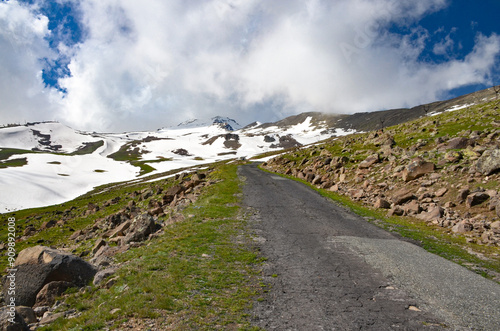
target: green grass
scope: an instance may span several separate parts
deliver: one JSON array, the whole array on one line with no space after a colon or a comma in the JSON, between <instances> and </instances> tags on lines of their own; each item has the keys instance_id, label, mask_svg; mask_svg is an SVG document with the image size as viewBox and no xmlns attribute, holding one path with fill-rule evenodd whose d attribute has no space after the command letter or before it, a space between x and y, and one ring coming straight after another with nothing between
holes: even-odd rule
<instances>
[{"instance_id":1,"label":"green grass","mask_svg":"<svg viewBox=\"0 0 500 331\"><path fill-rule=\"evenodd\" d=\"M15 155L20 154L18 155L25 154L36 153L36 152L28 150L17 149L9 148L0 148L0 161L5 160L6 160L12 156Z\"/></svg>"},{"instance_id":2,"label":"green grass","mask_svg":"<svg viewBox=\"0 0 500 331\"><path fill-rule=\"evenodd\" d=\"M71 307L75 307L83 313L80 317L70 320L62 319L40 330L97 330L105 327L118 328L123 323L145 319L155 319L165 327L175 325L175 329L251 329L247 313L253 299L261 291L257 281L258 270L261 260L256 252L246 242L241 242L240 238L246 238L246 223L240 216L239 198L240 184L236 173L237 165L223 166L212 173L208 179L218 181L216 184L209 186L197 202L184 210L185 220L166 227L164 235L155 239L148 245L130 250L118 257L120 262L127 262L118 272L118 282L109 290L94 288L83 293L70 294L66 301ZM120 312L109 314L114 308L120 308Z\"/></svg>"},{"instance_id":3,"label":"green grass","mask_svg":"<svg viewBox=\"0 0 500 331\"><path fill-rule=\"evenodd\" d=\"M82 155L91 154L104 145L104 141L102 140L95 142L88 142L83 144L85 145L81 147L76 151L68 155Z\"/></svg>"},{"instance_id":4,"label":"green grass","mask_svg":"<svg viewBox=\"0 0 500 331\"><path fill-rule=\"evenodd\" d=\"M27 158L16 158L18 159L13 159L5 161L0 161L0 169L4 168L13 167L21 167L28 164Z\"/></svg>"}]
</instances>

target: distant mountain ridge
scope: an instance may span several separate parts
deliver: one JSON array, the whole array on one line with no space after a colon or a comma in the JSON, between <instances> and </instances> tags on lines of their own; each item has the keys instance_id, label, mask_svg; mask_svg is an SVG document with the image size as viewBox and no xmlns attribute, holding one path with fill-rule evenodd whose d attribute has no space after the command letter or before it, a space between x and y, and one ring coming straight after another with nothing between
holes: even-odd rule
<instances>
[{"instance_id":1,"label":"distant mountain ridge","mask_svg":"<svg viewBox=\"0 0 500 331\"><path fill-rule=\"evenodd\" d=\"M87 192L96 186L116 181L131 180L146 174L157 174L176 169L188 167L200 167L208 163L239 158L249 158L265 153L313 144L333 137L374 130L398 124L421 117L462 108L498 97L492 88L450 100L436 102L407 109L398 109L349 115L327 114L312 112L291 116L273 123L263 123L255 122L243 127L232 118L217 116L206 120L192 119L173 127L168 127L150 132L102 133L77 131L57 122L41 122L7 126L0 129L0 213L8 211L65 202Z\"/></svg>"}]
</instances>

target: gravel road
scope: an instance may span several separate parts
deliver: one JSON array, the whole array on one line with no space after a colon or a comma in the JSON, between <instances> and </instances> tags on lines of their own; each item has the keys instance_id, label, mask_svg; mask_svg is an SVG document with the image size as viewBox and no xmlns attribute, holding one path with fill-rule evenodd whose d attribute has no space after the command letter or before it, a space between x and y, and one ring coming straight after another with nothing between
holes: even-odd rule
<instances>
[{"instance_id":1,"label":"gravel road","mask_svg":"<svg viewBox=\"0 0 500 331\"><path fill-rule=\"evenodd\" d=\"M320 195L303 184L261 171L254 165L240 166L239 173L244 182L244 203L249 213L255 239L267 261L263 269L264 281L271 285L263 300L255 303L252 311L254 324L267 330L500 330L500 285L430 253L411 243L404 241L364 220Z\"/></svg>"}]
</instances>

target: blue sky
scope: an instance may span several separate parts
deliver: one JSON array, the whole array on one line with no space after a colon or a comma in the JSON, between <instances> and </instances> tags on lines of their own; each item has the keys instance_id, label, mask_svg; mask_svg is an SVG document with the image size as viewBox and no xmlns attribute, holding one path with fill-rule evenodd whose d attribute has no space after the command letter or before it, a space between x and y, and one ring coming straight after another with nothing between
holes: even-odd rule
<instances>
[{"instance_id":1,"label":"blue sky","mask_svg":"<svg viewBox=\"0 0 500 331\"><path fill-rule=\"evenodd\" d=\"M190 118L204 118L217 115L231 116L243 124L255 121L270 121L306 111L349 113L404 107L450 98L500 84L500 25L494 15L500 12L500 0L337 0L194 0L190 1L128 0L2 0L0 7L0 123L46 120L57 120L79 129L102 131L150 130L175 124Z\"/></svg>"}]
</instances>

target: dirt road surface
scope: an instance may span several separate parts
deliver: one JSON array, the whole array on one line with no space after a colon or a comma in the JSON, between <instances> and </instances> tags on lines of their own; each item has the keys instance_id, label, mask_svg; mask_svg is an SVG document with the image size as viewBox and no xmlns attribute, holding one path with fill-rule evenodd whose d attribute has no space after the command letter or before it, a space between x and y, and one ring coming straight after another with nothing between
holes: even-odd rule
<instances>
[{"instance_id":1,"label":"dirt road surface","mask_svg":"<svg viewBox=\"0 0 500 331\"><path fill-rule=\"evenodd\" d=\"M270 285L269 292L265 294L264 299L254 304L253 323L267 330L500 330L500 285L453 263L430 253L379 228L323 197L303 184L261 171L254 165L240 166L239 173L244 182L244 203L250 215L249 220L254 233L254 238L267 260L264 266L264 281Z\"/></svg>"}]
</instances>

